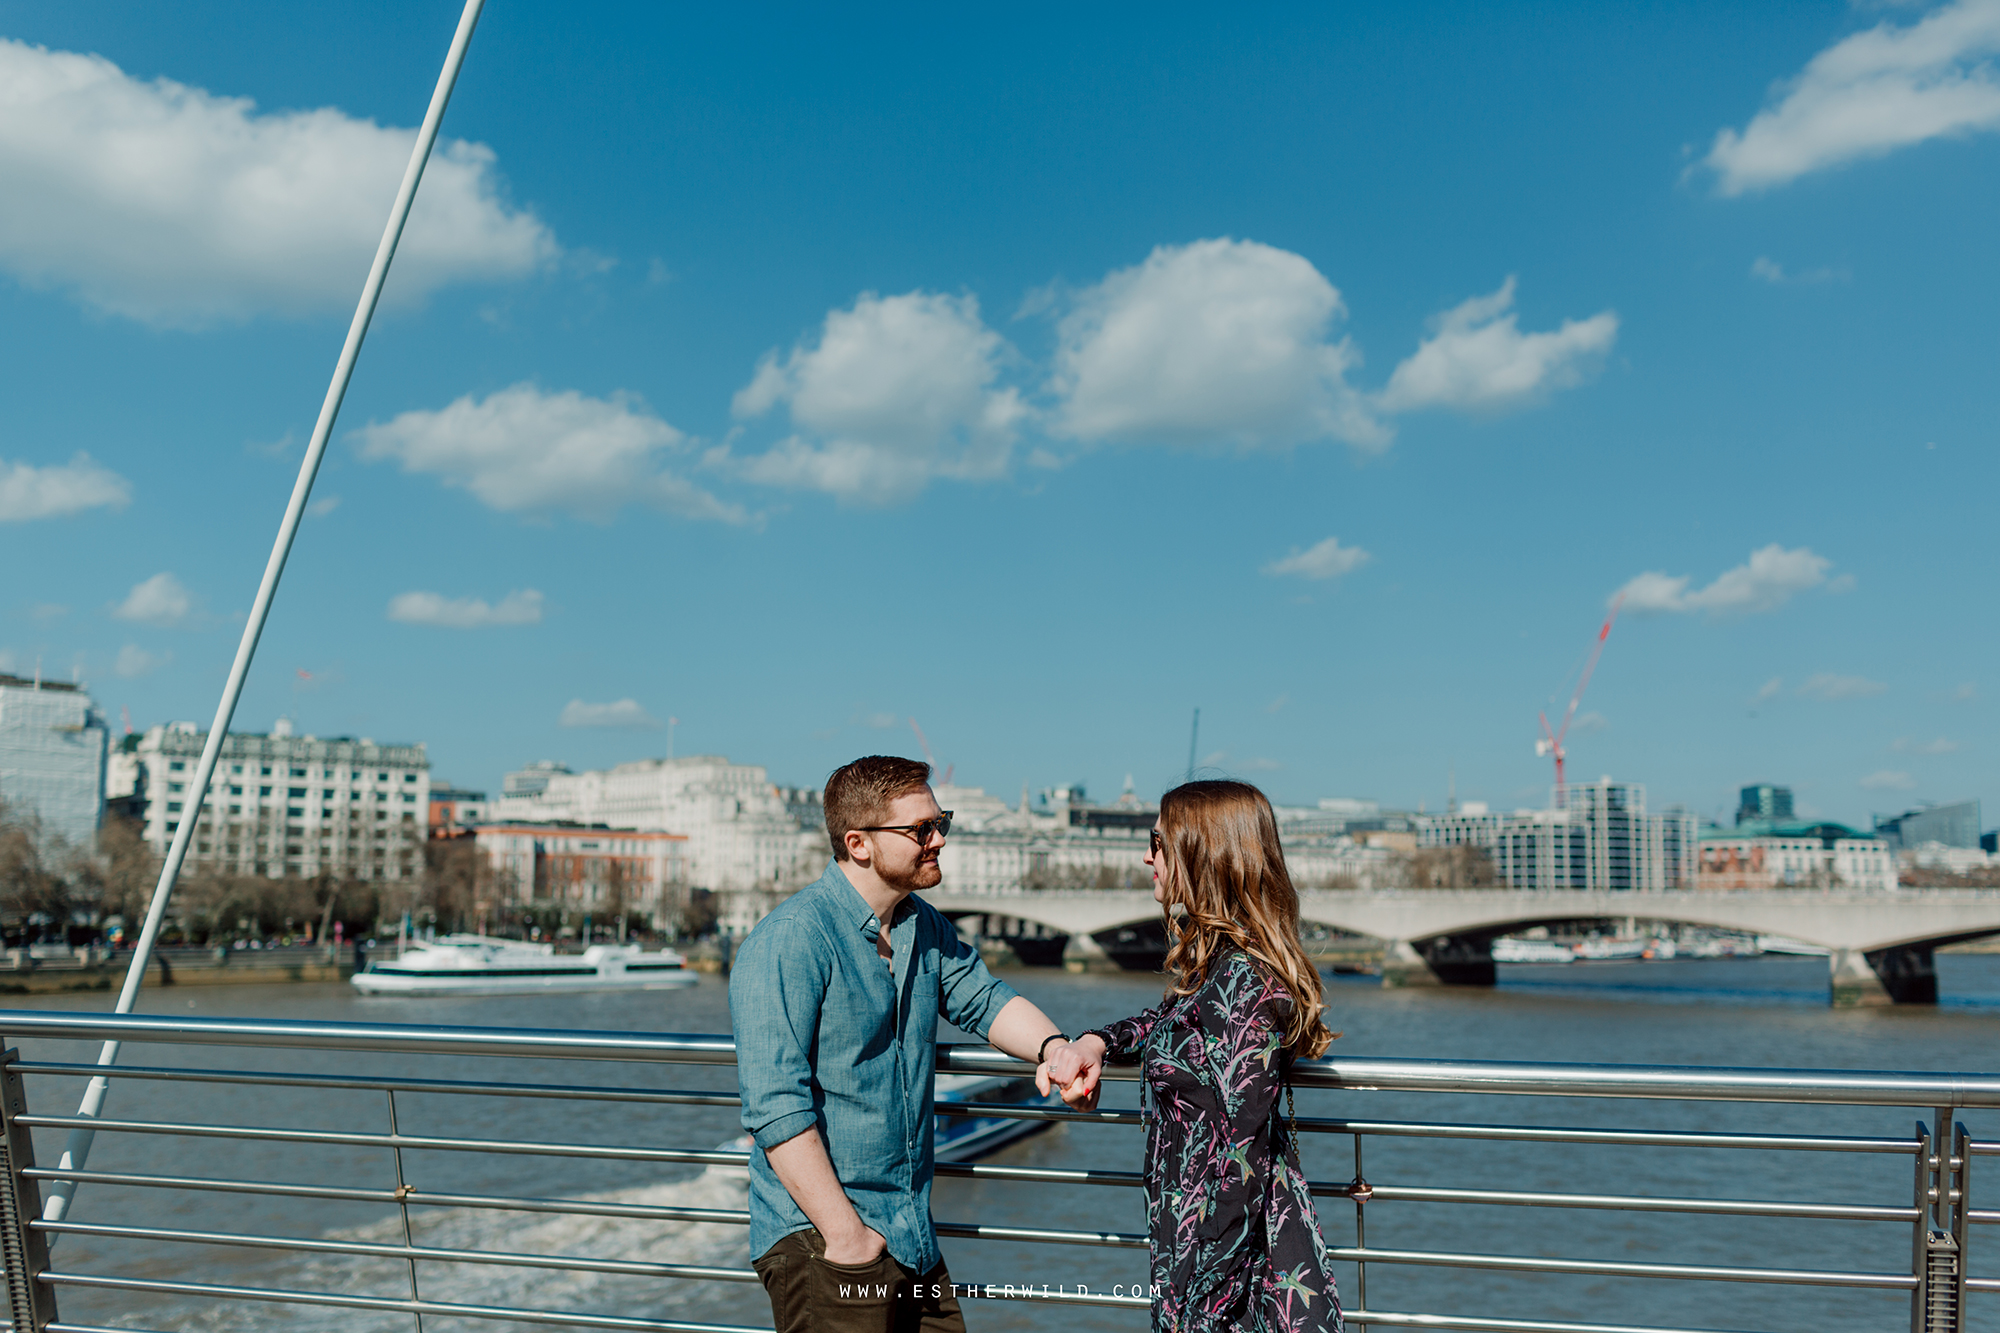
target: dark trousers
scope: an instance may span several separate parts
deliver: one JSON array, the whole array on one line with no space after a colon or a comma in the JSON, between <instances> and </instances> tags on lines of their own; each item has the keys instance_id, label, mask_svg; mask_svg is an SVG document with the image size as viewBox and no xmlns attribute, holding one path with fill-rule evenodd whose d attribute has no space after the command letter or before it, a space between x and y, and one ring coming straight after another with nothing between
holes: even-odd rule
<instances>
[{"instance_id":1,"label":"dark trousers","mask_svg":"<svg viewBox=\"0 0 2000 1333\"><path fill-rule=\"evenodd\" d=\"M964 1333L964 1319L943 1262L921 1277L904 1267L885 1251L872 1263L852 1266L832 1263L824 1259L825 1240L813 1227L786 1235L752 1264L772 1303L775 1333Z\"/></svg>"}]
</instances>

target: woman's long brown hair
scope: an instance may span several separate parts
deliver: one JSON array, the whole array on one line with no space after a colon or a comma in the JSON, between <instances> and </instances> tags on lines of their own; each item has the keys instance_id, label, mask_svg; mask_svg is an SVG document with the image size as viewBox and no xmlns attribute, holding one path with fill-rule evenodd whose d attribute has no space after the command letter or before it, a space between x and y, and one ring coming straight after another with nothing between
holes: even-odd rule
<instances>
[{"instance_id":1,"label":"woman's long brown hair","mask_svg":"<svg viewBox=\"0 0 2000 1333\"><path fill-rule=\"evenodd\" d=\"M1238 781L1208 780L1185 783L1162 796L1160 817L1163 848L1160 868L1170 945L1166 958L1176 995L1190 994L1204 983L1216 958L1232 946L1243 949L1288 990L1294 1003L1284 1036L1286 1048L1296 1057L1318 1057L1334 1038L1321 1018L1323 989L1319 973L1307 958L1300 941L1298 898L1287 870L1271 806L1259 788Z\"/></svg>"}]
</instances>

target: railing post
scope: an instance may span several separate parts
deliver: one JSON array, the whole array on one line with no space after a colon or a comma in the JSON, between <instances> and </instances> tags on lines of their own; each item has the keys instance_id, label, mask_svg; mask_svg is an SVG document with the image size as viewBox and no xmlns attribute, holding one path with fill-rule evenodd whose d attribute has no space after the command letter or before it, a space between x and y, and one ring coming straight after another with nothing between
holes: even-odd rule
<instances>
[{"instance_id":1,"label":"railing post","mask_svg":"<svg viewBox=\"0 0 2000 1333\"><path fill-rule=\"evenodd\" d=\"M27 1110L22 1080L16 1068L18 1050L6 1049L0 1056L0 1116L4 1116L4 1126L0 1126L0 1169L6 1177L0 1184L0 1252L4 1252L8 1310L15 1333L39 1333L58 1317L54 1290L37 1279L48 1267L48 1249L45 1235L29 1225L40 1217L42 1204L38 1183L21 1173L34 1165L31 1130L17 1121Z\"/></svg>"},{"instance_id":2,"label":"railing post","mask_svg":"<svg viewBox=\"0 0 2000 1333\"><path fill-rule=\"evenodd\" d=\"M1913 1293L1912 1333L1962 1333L1965 1292L1968 1197L1969 1137L1963 1125L1954 1125L1949 1107L1937 1109L1931 1130L1919 1123L1915 1202L1919 1213L1914 1236L1913 1274L1918 1281Z\"/></svg>"}]
</instances>

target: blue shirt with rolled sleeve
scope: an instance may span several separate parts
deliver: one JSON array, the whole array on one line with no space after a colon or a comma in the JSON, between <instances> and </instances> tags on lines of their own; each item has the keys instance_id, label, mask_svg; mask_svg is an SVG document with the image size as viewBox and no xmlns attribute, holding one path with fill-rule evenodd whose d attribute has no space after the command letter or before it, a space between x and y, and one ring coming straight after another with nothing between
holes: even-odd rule
<instances>
[{"instance_id":1,"label":"blue shirt with rolled sleeve","mask_svg":"<svg viewBox=\"0 0 2000 1333\"><path fill-rule=\"evenodd\" d=\"M941 912L913 896L899 905L890 929L891 960L878 955L879 921L835 862L814 882L760 920L738 950L729 985L744 1127L758 1147L750 1155L750 1248L759 1257L785 1236L813 1225L774 1173L763 1151L816 1127L848 1198L865 1224L883 1236L894 1259L921 1276L942 1261L931 1216L936 1019L984 1037L994 1017L1017 992L994 976Z\"/></svg>"}]
</instances>

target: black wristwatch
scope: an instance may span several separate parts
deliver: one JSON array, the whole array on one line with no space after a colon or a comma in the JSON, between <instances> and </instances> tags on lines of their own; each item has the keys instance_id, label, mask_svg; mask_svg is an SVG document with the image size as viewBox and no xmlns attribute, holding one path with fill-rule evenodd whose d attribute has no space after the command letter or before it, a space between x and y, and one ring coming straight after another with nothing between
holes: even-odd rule
<instances>
[{"instance_id":1,"label":"black wristwatch","mask_svg":"<svg viewBox=\"0 0 2000 1333\"><path fill-rule=\"evenodd\" d=\"M1060 1032L1046 1036L1038 1049L1037 1058L1038 1064L1046 1061L1046 1049L1049 1043L1055 1041L1068 1042L1069 1038Z\"/></svg>"}]
</instances>

